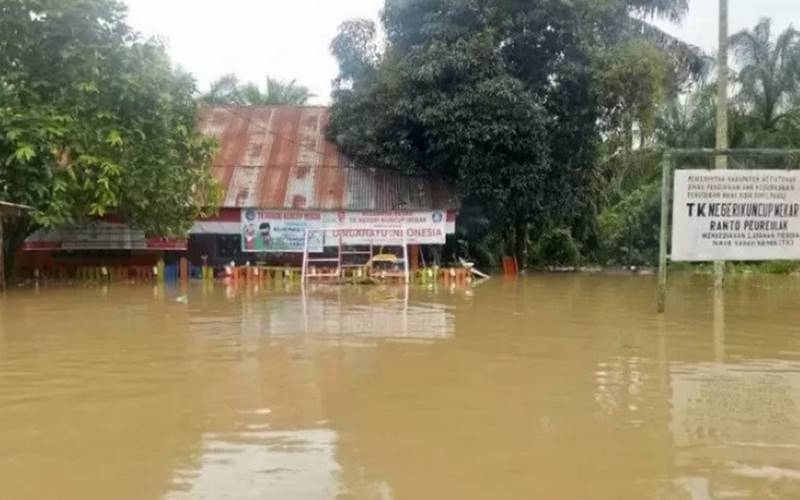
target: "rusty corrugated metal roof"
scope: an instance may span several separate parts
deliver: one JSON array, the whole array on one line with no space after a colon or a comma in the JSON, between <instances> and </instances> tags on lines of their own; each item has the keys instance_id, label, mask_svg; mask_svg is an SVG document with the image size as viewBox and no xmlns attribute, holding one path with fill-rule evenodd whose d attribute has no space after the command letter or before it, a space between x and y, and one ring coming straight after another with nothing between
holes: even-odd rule
<instances>
[{"instance_id":1,"label":"rusty corrugated metal roof","mask_svg":"<svg viewBox=\"0 0 800 500\"><path fill-rule=\"evenodd\" d=\"M203 109L200 118L200 129L205 133L216 136L221 145L214 162L215 175L224 189L223 207L241 207L346 210L391 210L450 209L459 207L453 191L440 181L420 176L408 176L385 170L355 167L344 157L336 144L327 140L325 134L329 110L323 107L277 106L223 106Z\"/></svg>"}]
</instances>

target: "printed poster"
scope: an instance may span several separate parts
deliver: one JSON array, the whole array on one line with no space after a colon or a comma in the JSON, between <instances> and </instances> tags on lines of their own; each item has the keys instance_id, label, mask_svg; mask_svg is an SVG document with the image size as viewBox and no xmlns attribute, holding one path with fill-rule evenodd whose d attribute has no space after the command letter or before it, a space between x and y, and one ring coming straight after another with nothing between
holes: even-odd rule
<instances>
[{"instance_id":1,"label":"printed poster","mask_svg":"<svg viewBox=\"0 0 800 500\"><path fill-rule=\"evenodd\" d=\"M241 222L242 248L244 252L291 253L303 253L305 245L306 231L312 229L319 229L321 222L321 214L317 212L308 212L243 209L241 213ZM323 233L319 231L310 231L309 236L309 252L321 252L323 248Z\"/></svg>"}]
</instances>

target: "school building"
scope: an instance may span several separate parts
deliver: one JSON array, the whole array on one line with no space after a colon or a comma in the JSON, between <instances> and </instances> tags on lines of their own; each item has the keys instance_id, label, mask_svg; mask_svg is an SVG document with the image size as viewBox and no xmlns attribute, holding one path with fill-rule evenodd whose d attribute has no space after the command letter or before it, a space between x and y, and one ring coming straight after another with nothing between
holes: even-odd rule
<instances>
[{"instance_id":1,"label":"school building","mask_svg":"<svg viewBox=\"0 0 800 500\"><path fill-rule=\"evenodd\" d=\"M187 256L193 266L200 266L205 257L209 265L219 268L231 262L300 266L304 251L316 246L333 244L358 245L402 242L408 245L413 267L418 258L419 245L442 245L447 235L454 233L459 202L455 192L441 181L424 176L409 176L390 171L354 165L325 134L329 110L325 107L287 106L220 106L203 109L199 118L199 130L217 137L220 147L213 164L214 174L224 192L217 216L196 221L188 236L180 239L147 238L145 234L112 217L85 227L37 232L26 240L18 265L25 270L39 269L69 275L72 269L87 265L122 266L152 266L162 257L169 264Z\"/></svg>"}]
</instances>

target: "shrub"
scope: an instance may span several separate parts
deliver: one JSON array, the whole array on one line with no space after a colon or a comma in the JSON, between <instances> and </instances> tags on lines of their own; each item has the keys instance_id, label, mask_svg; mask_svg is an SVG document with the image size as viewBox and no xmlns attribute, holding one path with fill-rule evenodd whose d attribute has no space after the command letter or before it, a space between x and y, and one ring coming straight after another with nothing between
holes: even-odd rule
<instances>
[{"instance_id":1,"label":"shrub","mask_svg":"<svg viewBox=\"0 0 800 500\"><path fill-rule=\"evenodd\" d=\"M626 196L618 203L603 212L599 218L602 250L607 264L614 265L652 265L657 262L659 239L660 211L660 187L658 181L641 186Z\"/></svg>"},{"instance_id":2,"label":"shrub","mask_svg":"<svg viewBox=\"0 0 800 500\"><path fill-rule=\"evenodd\" d=\"M759 267L759 270L765 274L786 275L791 274L796 271L797 271L800 266L797 261L770 261L762 263Z\"/></svg>"},{"instance_id":3,"label":"shrub","mask_svg":"<svg viewBox=\"0 0 800 500\"><path fill-rule=\"evenodd\" d=\"M539 263L547 265L574 266L578 264L580 259L580 252L577 244L568 228L558 228L549 231L542 236L539 242L537 254Z\"/></svg>"}]
</instances>

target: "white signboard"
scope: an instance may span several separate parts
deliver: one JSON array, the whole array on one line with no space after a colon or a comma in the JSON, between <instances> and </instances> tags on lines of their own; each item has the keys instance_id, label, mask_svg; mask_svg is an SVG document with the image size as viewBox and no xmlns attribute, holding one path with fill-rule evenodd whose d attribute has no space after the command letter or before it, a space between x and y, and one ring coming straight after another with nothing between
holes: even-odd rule
<instances>
[{"instance_id":1,"label":"white signboard","mask_svg":"<svg viewBox=\"0 0 800 500\"><path fill-rule=\"evenodd\" d=\"M671 257L672 261L753 260L800 260L800 171L762 170L676 170L674 181L674 190Z\"/></svg>"},{"instance_id":2,"label":"white signboard","mask_svg":"<svg viewBox=\"0 0 800 500\"><path fill-rule=\"evenodd\" d=\"M408 244L444 244L446 239L446 213L442 211L394 212L370 212L345 211L341 212L324 212L322 216L323 226L326 230L325 245L336 245L340 237L344 244L355 245L382 244L398 244L403 242L405 232L405 239Z\"/></svg>"}]
</instances>

